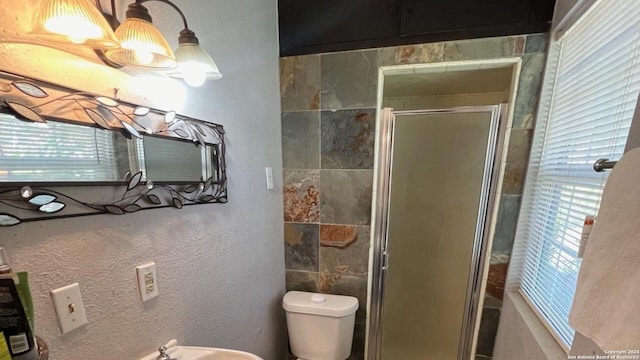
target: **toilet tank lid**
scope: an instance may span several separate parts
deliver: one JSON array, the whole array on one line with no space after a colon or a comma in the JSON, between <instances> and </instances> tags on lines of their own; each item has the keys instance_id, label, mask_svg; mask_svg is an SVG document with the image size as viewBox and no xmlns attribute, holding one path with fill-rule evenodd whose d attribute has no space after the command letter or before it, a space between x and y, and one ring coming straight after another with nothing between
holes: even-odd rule
<instances>
[{"instance_id":1,"label":"toilet tank lid","mask_svg":"<svg viewBox=\"0 0 640 360\"><path fill-rule=\"evenodd\" d=\"M358 299L354 297L348 296L321 294L297 291L288 291L283 298L283 308L288 312L302 313L334 317L342 317L353 314L359 308Z\"/></svg>"}]
</instances>

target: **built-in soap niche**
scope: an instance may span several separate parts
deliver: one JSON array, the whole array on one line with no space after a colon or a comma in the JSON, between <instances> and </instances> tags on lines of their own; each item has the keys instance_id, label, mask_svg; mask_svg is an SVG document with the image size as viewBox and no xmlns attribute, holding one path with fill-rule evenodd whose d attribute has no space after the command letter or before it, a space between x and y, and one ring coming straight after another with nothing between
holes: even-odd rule
<instances>
[{"instance_id":1,"label":"built-in soap niche","mask_svg":"<svg viewBox=\"0 0 640 360\"><path fill-rule=\"evenodd\" d=\"M103 96L25 77L0 70L0 226L14 226L25 222L79 216L103 214L123 215L145 210L169 207L180 209L188 205L220 203L227 202L224 129L221 125L180 115L172 111L163 111L122 101L118 97L118 90L114 89L112 96Z\"/></svg>"}]
</instances>

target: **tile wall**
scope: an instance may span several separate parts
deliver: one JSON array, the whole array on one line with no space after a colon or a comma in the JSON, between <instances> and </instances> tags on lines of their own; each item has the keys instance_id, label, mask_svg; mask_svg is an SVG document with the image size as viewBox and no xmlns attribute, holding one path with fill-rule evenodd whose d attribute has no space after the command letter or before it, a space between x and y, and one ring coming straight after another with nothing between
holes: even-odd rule
<instances>
[{"instance_id":1,"label":"tile wall","mask_svg":"<svg viewBox=\"0 0 640 360\"><path fill-rule=\"evenodd\" d=\"M491 358L501 308L504 285L520 203L533 126L533 116L537 101L545 58L546 36L542 34L457 41L281 58L280 65L282 117L282 133L286 276L287 290L311 291L355 296L361 301L356 320L356 331L351 359L363 359L364 349L370 233L378 66L388 65L513 57L521 57L523 61L503 185L500 196L499 211L477 350L478 360Z\"/></svg>"}]
</instances>

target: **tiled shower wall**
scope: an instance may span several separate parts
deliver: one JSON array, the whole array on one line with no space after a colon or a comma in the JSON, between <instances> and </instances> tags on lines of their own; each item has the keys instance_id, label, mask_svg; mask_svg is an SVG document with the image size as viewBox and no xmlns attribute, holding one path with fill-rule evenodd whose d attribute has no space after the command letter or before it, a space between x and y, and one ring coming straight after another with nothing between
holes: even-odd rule
<instances>
[{"instance_id":1,"label":"tiled shower wall","mask_svg":"<svg viewBox=\"0 0 640 360\"><path fill-rule=\"evenodd\" d=\"M377 85L377 68L388 65L518 57L523 60L503 184L500 195L499 209L477 351L479 360L491 357L501 308L505 277L514 236L532 133L533 115L537 102L545 57L546 35L531 35L467 40L282 58L280 64L282 116L282 132L286 278L287 290L311 291L355 296L361 301L357 316L352 359L362 359L364 351L371 213Z\"/></svg>"}]
</instances>

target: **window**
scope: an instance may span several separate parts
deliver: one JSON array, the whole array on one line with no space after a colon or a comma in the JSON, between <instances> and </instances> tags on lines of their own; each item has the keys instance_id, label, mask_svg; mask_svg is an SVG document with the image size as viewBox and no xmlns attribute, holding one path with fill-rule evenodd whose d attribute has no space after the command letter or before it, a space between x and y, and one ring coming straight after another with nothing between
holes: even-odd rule
<instances>
[{"instance_id":1,"label":"window","mask_svg":"<svg viewBox=\"0 0 640 360\"><path fill-rule=\"evenodd\" d=\"M51 121L44 124L28 123L16 119L12 115L0 114L0 180L21 182L34 181L104 181L123 180L118 177L115 149L114 132L83 126L74 125Z\"/></svg>"},{"instance_id":2,"label":"window","mask_svg":"<svg viewBox=\"0 0 640 360\"><path fill-rule=\"evenodd\" d=\"M513 275L523 294L555 333L556 337L568 347L573 339L574 331L568 323L568 316L575 291L580 262L577 255L584 218L597 212L607 173L597 173L591 168L598 158L617 160L622 156L640 89L640 3L636 0L599 0L560 38L551 44L529 167L512 261Z\"/></svg>"}]
</instances>

